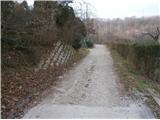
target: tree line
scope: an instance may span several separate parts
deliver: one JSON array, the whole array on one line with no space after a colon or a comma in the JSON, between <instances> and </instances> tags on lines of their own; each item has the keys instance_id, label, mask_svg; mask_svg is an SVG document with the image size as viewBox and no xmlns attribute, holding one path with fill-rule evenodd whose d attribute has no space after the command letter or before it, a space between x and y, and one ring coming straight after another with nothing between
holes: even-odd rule
<instances>
[{"instance_id":1,"label":"tree line","mask_svg":"<svg viewBox=\"0 0 160 120\"><path fill-rule=\"evenodd\" d=\"M26 1L24 1L21 3L10 1L2 1L2 34L3 42L5 42L10 39L15 40L21 40L19 41L26 45L37 44L42 44L51 45L51 43L56 42L54 41L60 40L67 44L72 44L75 39L78 35L78 38L82 37L86 35L86 32L85 27L83 23L80 19L76 17L72 8L73 7L69 7L67 3L63 2L47 1L35 1L33 7L29 7Z\"/></svg>"},{"instance_id":2,"label":"tree line","mask_svg":"<svg viewBox=\"0 0 160 120\"><path fill-rule=\"evenodd\" d=\"M149 41L147 40L154 42L158 42L160 34L160 16L151 16L149 17L142 17L138 18L134 17L130 17L122 19L118 19L120 18L109 20L111 19L95 19L95 24L97 31L98 31L96 36L99 41L103 43L112 39L113 40L114 38L114 40L118 38L131 40L132 41L139 41L137 42L145 41Z\"/></svg>"},{"instance_id":3,"label":"tree line","mask_svg":"<svg viewBox=\"0 0 160 120\"><path fill-rule=\"evenodd\" d=\"M82 44L81 40L86 37L87 32L86 29L85 25L81 19L75 16L75 14L73 8L69 6L70 2L64 1L34 1L34 5L32 7L28 5L26 1L24 1L20 3L16 1L1 1L1 13L2 19L1 17L2 22L1 26L2 30L1 29L2 35L2 66L7 66L5 65L9 63L9 59L8 57L11 52L15 52L15 55L10 55L14 58L18 52L24 52L21 54L25 54L25 56L32 54L32 55L33 56L28 58L33 58L34 63L38 63L40 59L40 57L46 54L46 51L48 51L54 47L54 43L58 41L60 41L64 44L72 46L76 50L80 48Z\"/></svg>"}]
</instances>

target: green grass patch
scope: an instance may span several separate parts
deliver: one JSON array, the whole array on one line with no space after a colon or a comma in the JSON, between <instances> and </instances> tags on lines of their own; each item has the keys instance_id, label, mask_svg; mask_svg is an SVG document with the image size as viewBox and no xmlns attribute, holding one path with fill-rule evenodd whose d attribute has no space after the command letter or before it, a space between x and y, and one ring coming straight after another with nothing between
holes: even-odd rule
<instances>
[{"instance_id":1,"label":"green grass patch","mask_svg":"<svg viewBox=\"0 0 160 120\"><path fill-rule=\"evenodd\" d=\"M89 52L89 49L85 48L81 48L75 51L76 53L74 55L73 61L75 61L75 62L80 60L86 56Z\"/></svg>"},{"instance_id":2,"label":"green grass patch","mask_svg":"<svg viewBox=\"0 0 160 120\"><path fill-rule=\"evenodd\" d=\"M145 90L145 89L147 85L146 86L146 81L144 80L139 80L136 82L137 84L138 89L142 91Z\"/></svg>"}]
</instances>

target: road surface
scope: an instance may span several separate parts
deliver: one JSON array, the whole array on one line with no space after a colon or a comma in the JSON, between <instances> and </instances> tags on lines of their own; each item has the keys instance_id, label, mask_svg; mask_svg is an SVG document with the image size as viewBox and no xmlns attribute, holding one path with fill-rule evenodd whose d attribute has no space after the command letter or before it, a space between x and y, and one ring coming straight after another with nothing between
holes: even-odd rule
<instances>
[{"instance_id":1,"label":"road surface","mask_svg":"<svg viewBox=\"0 0 160 120\"><path fill-rule=\"evenodd\" d=\"M133 100L129 97L124 96L121 92L121 86L118 82L118 78L113 68L113 63L112 58L108 49L103 45L96 45L90 52L81 62L76 65L70 70L63 75L65 76L60 76L58 81L57 81L55 86L52 87L52 93L47 96L42 102L28 111L24 116L24 118L154 118L154 117L149 108L142 103L143 102Z\"/></svg>"}]
</instances>

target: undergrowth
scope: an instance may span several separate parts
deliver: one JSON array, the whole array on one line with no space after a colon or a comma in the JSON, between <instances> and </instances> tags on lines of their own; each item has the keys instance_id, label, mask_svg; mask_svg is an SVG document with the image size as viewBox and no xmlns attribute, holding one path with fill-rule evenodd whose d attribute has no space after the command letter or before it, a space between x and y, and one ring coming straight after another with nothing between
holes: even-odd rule
<instances>
[{"instance_id":1,"label":"undergrowth","mask_svg":"<svg viewBox=\"0 0 160 120\"><path fill-rule=\"evenodd\" d=\"M120 81L124 86L126 90L126 91L130 92L136 89L137 90L143 93L147 93L149 88L152 89L153 89L157 92L155 93L160 93L160 85L156 82L149 79L143 76L133 67L129 64L127 60L125 60L116 50L112 50L111 48L111 52L114 63L115 71L117 72L120 79ZM151 109L154 114L157 118L160 118L160 108L155 101L151 96L147 96L148 99L145 101Z\"/></svg>"},{"instance_id":2,"label":"undergrowth","mask_svg":"<svg viewBox=\"0 0 160 120\"><path fill-rule=\"evenodd\" d=\"M160 59L159 61L160 55L160 45L158 44L140 44L126 43L128 44L122 43L109 43L109 47L112 49L117 51L130 65L131 66L139 73L145 76L154 81L159 82L160 78Z\"/></svg>"}]
</instances>

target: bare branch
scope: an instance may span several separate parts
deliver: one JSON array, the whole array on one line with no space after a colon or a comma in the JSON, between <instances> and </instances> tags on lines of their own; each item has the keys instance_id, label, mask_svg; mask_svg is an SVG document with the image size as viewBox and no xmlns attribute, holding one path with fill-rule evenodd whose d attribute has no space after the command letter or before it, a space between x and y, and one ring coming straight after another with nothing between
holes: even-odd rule
<instances>
[{"instance_id":1,"label":"bare branch","mask_svg":"<svg viewBox=\"0 0 160 120\"><path fill-rule=\"evenodd\" d=\"M157 32L160 36L160 31L158 26L157 28Z\"/></svg>"},{"instance_id":2,"label":"bare branch","mask_svg":"<svg viewBox=\"0 0 160 120\"><path fill-rule=\"evenodd\" d=\"M147 33L141 33L144 35L148 35L152 38L155 39L155 38L151 33L145 32Z\"/></svg>"},{"instance_id":3,"label":"bare branch","mask_svg":"<svg viewBox=\"0 0 160 120\"><path fill-rule=\"evenodd\" d=\"M144 35L148 35L149 36L156 41L158 41L160 34L160 32L159 27L156 27L156 32L155 33L151 32L153 33L149 32L141 33Z\"/></svg>"}]
</instances>

